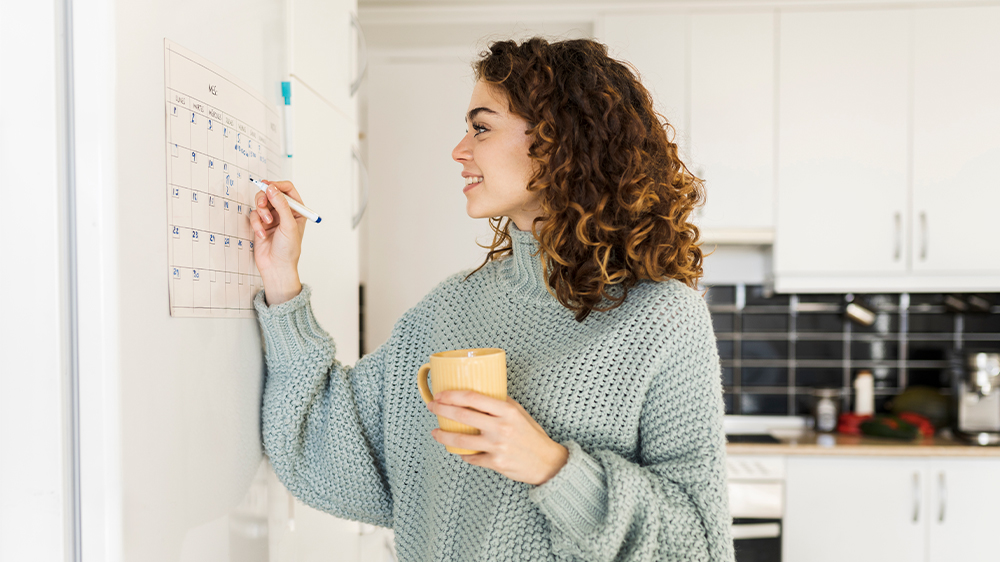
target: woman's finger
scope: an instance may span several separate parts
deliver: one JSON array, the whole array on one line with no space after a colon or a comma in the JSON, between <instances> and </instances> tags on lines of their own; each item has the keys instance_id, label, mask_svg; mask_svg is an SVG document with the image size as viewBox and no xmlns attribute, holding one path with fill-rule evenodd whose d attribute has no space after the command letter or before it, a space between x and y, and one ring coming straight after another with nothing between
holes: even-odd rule
<instances>
[{"instance_id":1,"label":"woman's finger","mask_svg":"<svg viewBox=\"0 0 1000 562\"><path fill-rule=\"evenodd\" d=\"M441 392L436 396L435 401L446 404L472 408L481 412L495 416L501 416L517 410L505 402L471 390L451 390Z\"/></svg>"},{"instance_id":2,"label":"woman's finger","mask_svg":"<svg viewBox=\"0 0 1000 562\"><path fill-rule=\"evenodd\" d=\"M452 406L435 402L432 411L436 415L476 428L482 431L489 431L496 425L496 418L467 408Z\"/></svg>"},{"instance_id":3,"label":"woman's finger","mask_svg":"<svg viewBox=\"0 0 1000 562\"><path fill-rule=\"evenodd\" d=\"M302 198L291 181L277 181L261 180L266 184L275 186L278 190L294 199L300 203L303 203Z\"/></svg>"},{"instance_id":4,"label":"woman's finger","mask_svg":"<svg viewBox=\"0 0 1000 562\"><path fill-rule=\"evenodd\" d=\"M432 431L432 437L439 442L445 445L465 449L484 452L489 450L490 444L482 435L473 435L454 432L450 432L440 429L436 429Z\"/></svg>"},{"instance_id":5,"label":"woman's finger","mask_svg":"<svg viewBox=\"0 0 1000 562\"><path fill-rule=\"evenodd\" d=\"M262 223L261 219L257 213L251 213L249 216L250 223L256 238L259 240L265 239L265 230Z\"/></svg>"},{"instance_id":6,"label":"woman's finger","mask_svg":"<svg viewBox=\"0 0 1000 562\"><path fill-rule=\"evenodd\" d=\"M271 205L275 210L279 219L278 224L278 228L284 231L286 235L290 236L294 233L283 230L286 228L297 229L295 221L295 216L284 195L273 186L269 186L267 193L268 199Z\"/></svg>"}]
</instances>

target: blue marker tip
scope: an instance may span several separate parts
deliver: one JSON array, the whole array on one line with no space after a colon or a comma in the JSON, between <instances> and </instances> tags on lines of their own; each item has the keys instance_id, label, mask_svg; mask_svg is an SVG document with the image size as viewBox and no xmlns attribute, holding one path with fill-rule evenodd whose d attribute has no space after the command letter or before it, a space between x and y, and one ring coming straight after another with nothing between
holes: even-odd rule
<instances>
[{"instance_id":1,"label":"blue marker tip","mask_svg":"<svg viewBox=\"0 0 1000 562\"><path fill-rule=\"evenodd\" d=\"M321 217L317 217L316 221L314 222L319 223L321 222Z\"/></svg>"}]
</instances>

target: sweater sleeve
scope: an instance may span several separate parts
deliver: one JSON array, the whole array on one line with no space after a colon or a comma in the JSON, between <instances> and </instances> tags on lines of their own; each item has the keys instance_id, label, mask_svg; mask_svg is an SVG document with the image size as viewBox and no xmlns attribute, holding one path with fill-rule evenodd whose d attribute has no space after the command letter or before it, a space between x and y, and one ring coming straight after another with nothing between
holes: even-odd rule
<instances>
[{"instance_id":1,"label":"sweater sleeve","mask_svg":"<svg viewBox=\"0 0 1000 562\"><path fill-rule=\"evenodd\" d=\"M319 326L310 306L310 287L303 286L302 293L287 302L271 307L266 306L263 290L253 299L265 342L267 371L262 408L262 431L265 450L279 479L292 494L311 506L339 517L386 527L392 527L392 498L386 475L383 446L382 401L384 364L389 342L362 358L352 369L335 360L335 345L331 337Z\"/></svg>"},{"instance_id":2,"label":"sweater sleeve","mask_svg":"<svg viewBox=\"0 0 1000 562\"><path fill-rule=\"evenodd\" d=\"M647 394L640 418L640 456L637 464L607 450L585 451L574 441L564 443L570 453L567 463L555 477L530 491L529 496L546 516L552 527L553 547L575 558L599 561L693 561L732 562L734 558L725 474L725 443L722 425L724 410L718 353L707 307L701 302L688 301L669 313L679 316L669 320L668 353Z\"/></svg>"}]
</instances>

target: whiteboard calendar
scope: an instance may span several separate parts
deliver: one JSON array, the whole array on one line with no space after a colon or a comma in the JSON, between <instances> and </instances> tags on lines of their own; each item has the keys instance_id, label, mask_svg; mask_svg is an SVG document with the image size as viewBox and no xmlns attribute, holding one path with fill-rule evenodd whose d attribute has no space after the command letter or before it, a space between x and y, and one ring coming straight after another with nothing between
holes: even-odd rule
<instances>
[{"instance_id":1,"label":"whiteboard calendar","mask_svg":"<svg viewBox=\"0 0 1000 562\"><path fill-rule=\"evenodd\" d=\"M275 107L241 81L199 56L165 39L165 66L168 271L171 315L177 317L254 317L252 299L263 285L253 257L253 235L249 220L255 189L249 179L269 179L280 177L280 120Z\"/></svg>"}]
</instances>

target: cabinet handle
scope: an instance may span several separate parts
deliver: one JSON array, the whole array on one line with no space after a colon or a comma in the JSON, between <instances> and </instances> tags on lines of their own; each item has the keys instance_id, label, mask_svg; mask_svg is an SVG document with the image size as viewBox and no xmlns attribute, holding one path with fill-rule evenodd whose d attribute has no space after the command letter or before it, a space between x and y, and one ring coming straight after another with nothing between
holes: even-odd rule
<instances>
[{"instance_id":1,"label":"cabinet handle","mask_svg":"<svg viewBox=\"0 0 1000 562\"><path fill-rule=\"evenodd\" d=\"M350 95L353 97L359 88L367 69L368 56L367 51L367 43L359 20L355 14L351 11L351 24L357 31L359 36L361 48L358 53L361 57L359 63L359 68L357 76L352 82L350 86Z\"/></svg>"},{"instance_id":2,"label":"cabinet handle","mask_svg":"<svg viewBox=\"0 0 1000 562\"><path fill-rule=\"evenodd\" d=\"M361 207L352 219L352 229L356 229L362 218L366 210L369 198L369 177L367 169L358 153L356 148L352 146L352 156L355 161L357 161L361 173L362 185L364 189Z\"/></svg>"},{"instance_id":3,"label":"cabinet handle","mask_svg":"<svg viewBox=\"0 0 1000 562\"><path fill-rule=\"evenodd\" d=\"M919 472L914 472L913 477L913 516L912 520L914 523L918 522L919 518L921 498L920 485L920 476Z\"/></svg>"},{"instance_id":4,"label":"cabinet handle","mask_svg":"<svg viewBox=\"0 0 1000 562\"><path fill-rule=\"evenodd\" d=\"M938 519L939 523L943 523L945 519L947 496L946 480L944 471L939 472L939 515Z\"/></svg>"},{"instance_id":5,"label":"cabinet handle","mask_svg":"<svg viewBox=\"0 0 1000 562\"><path fill-rule=\"evenodd\" d=\"M902 245L901 213L897 211L894 215L895 235L895 240L894 261L898 261L901 257Z\"/></svg>"},{"instance_id":6,"label":"cabinet handle","mask_svg":"<svg viewBox=\"0 0 1000 562\"><path fill-rule=\"evenodd\" d=\"M928 235L927 214L923 210L920 214L921 234L921 245L920 260L926 260L928 251Z\"/></svg>"}]
</instances>

